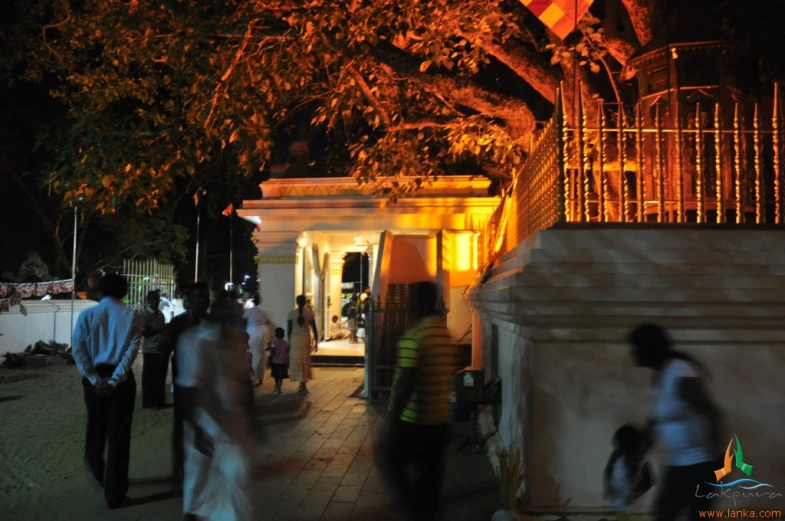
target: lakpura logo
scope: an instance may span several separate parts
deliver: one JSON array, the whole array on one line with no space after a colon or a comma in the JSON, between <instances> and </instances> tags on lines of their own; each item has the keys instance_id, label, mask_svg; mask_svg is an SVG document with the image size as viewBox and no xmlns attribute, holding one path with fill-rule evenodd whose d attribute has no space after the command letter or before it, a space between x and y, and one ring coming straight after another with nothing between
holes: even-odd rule
<instances>
[{"instance_id":1,"label":"lakpura logo","mask_svg":"<svg viewBox=\"0 0 785 521\"><path fill-rule=\"evenodd\" d=\"M711 498L716 497L741 498L763 498L767 497L771 499L782 497L782 494L769 490L775 488L771 485L752 478L753 466L746 462L745 463L743 449L738 436L734 433L726 450L723 467L715 471L716 483L706 482L706 484L720 490L716 492L710 492L705 496ZM734 461L736 467L744 476L727 483L722 481L733 472ZM733 447L735 441L735 449Z\"/></svg>"}]
</instances>

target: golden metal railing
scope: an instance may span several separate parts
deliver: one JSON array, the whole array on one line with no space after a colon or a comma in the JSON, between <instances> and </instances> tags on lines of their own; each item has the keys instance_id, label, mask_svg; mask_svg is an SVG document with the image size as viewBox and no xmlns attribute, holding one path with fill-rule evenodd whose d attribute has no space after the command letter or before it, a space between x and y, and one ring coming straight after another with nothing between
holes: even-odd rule
<instances>
[{"instance_id":1,"label":"golden metal railing","mask_svg":"<svg viewBox=\"0 0 785 521\"><path fill-rule=\"evenodd\" d=\"M728 112L719 102L712 105L680 101L672 106L663 101L637 105L630 114L623 105L612 106L601 101L587 105L580 96L575 105L577 125L569 125L562 91L558 94L554 115L533 140L529 155L508 194L511 204L503 203L491 220L483 239L487 260L519 243L535 233L559 222L594 223L725 223L730 219L736 223L785 223L785 198L780 88L775 84L770 118L763 120L759 102L750 107L735 102Z\"/></svg>"}]
</instances>

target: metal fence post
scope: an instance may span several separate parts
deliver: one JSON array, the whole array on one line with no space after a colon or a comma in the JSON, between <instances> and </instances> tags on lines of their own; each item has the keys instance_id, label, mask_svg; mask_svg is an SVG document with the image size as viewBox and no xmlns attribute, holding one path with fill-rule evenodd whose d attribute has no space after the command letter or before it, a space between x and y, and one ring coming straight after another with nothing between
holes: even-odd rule
<instances>
[{"instance_id":1,"label":"metal fence post","mask_svg":"<svg viewBox=\"0 0 785 521\"><path fill-rule=\"evenodd\" d=\"M373 374L375 370L373 353L375 344L375 311L372 296L367 299L367 309L365 321L365 369L364 378L365 396L366 400L371 401L374 395L373 380Z\"/></svg>"}]
</instances>

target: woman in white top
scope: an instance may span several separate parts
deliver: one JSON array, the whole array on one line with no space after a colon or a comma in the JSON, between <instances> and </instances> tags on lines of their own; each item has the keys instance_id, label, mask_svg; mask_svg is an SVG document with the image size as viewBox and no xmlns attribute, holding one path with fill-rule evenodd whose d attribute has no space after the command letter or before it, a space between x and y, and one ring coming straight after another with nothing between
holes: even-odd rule
<instances>
[{"instance_id":1,"label":"woman in white top","mask_svg":"<svg viewBox=\"0 0 785 521\"><path fill-rule=\"evenodd\" d=\"M316 341L318 334L313 313L306 308L306 299L304 295L299 295L296 300L297 308L289 313L287 321L287 330L289 342L290 354L289 362L290 366L289 370L292 381L300 382L299 392L307 392L306 383L312 378L311 361L311 351L316 352L318 348Z\"/></svg>"},{"instance_id":2,"label":"woman in white top","mask_svg":"<svg viewBox=\"0 0 785 521\"><path fill-rule=\"evenodd\" d=\"M655 398L653 409L644 431L644 441L640 453L645 453L655 442L664 453L665 467L656 504L656 521L671 521L677 518L683 509L689 508L691 520L701 519L700 512L711 509L711 497L720 491L706 484L716 482L714 471L722 467L720 441L720 413L704 385L709 373L702 364L687 354L673 350L670 338L663 328L654 324L643 324L629 333L628 340L633 347L633 357L638 365L655 371L655 381L653 387Z\"/></svg>"},{"instance_id":3,"label":"woman in white top","mask_svg":"<svg viewBox=\"0 0 785 521\"><path fill-rule=\"evenodd\" d=\"M256 384L262 384L265 371L265 349L269 346L272 341L271 327L267 312L259 307L261 301L259 296L256 295L252 298L253 306L245 309L244 314L246 321L246 331L249 336L249 350L252 356L252 364L253 378Z\"/></svg>"}]
</instances>

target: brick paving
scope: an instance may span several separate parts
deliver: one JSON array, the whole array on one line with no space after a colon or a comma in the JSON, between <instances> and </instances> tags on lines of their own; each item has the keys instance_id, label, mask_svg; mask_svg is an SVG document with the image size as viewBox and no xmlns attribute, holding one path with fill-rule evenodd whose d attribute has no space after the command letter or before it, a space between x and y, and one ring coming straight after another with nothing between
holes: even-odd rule
<instances>
[{"instance_id":1,"label":"brick paving","mask_svg":"<svg viewBox=\"0 0 785 521\"><path fill-rule=\"evenodd\" d=\"M264 426L261 432L257 494L260 521L286 521L290 520L315 521L401 520L405 518L387 493L374 465L373 443L384 426L382 402L373 406L351 396L362 384L363 369L320 369L309 387L310 394L306 397L288 393L276 398L263 393L258 399ZM445 519L473 521L489 519L495 505L495 480L485 456L456 452L454 443L448 454L448 476L445 491ZM457 435L464 431L467 426L455 429Z\"/></svg>"},{"instance_id":2,"label":"brick paving","mask_svg":"<svg viewBox=\"0 0 785 521\"><path fill-rule=\"evenodd\" d=\"M298 395L295 383L285 382L282 396L272 396L272 380L257 390L257 411L254 416L257 457L255 488L255 521L389 521L405 519L386 492L374 467L373 442L385 424L384 403L369 405L363 400L352 396L362 384L363 370L352 368L317 368L307 395ZM166 478L170 469L171 410L143 412L138 398L133 431L128 506L110 512L102 501L102 491L89 483L81 461L84 421L80 384L72 366L20 372L22 380L3 385L3 392L26 397L3 404L2 414L26 425L26 435L12 449L8 444L11 434L0 424L0 471L8 477L0 494L0 517L5 521L75 520L82 521L176 521L182 520L181 499ZM469 428L467 424L457 424L448 454L446 481L442 498L445 521L487 521L498 504L496 479L485 455L455 449ZM52 389L57 386L56 400L30 401L28 397L39 389ZM32 468L47 469L34 476L27 471Z\"/></svg>"}]
</instances>

